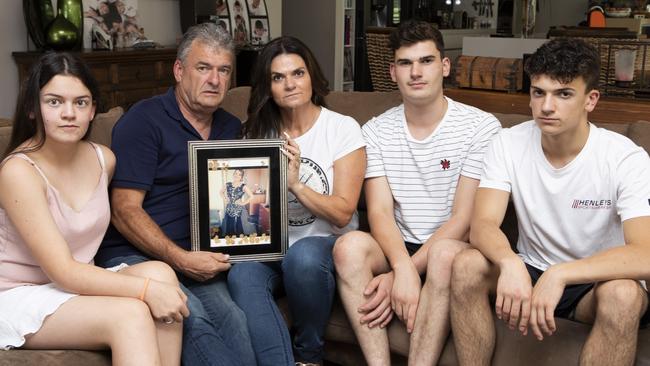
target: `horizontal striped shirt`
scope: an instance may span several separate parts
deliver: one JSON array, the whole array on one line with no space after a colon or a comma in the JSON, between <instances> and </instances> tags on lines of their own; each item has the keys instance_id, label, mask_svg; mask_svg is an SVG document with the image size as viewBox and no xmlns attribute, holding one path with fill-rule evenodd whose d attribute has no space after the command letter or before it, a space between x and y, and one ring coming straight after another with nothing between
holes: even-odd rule
<instances>
[{"instance_id":1,"label":"horizontal striped shirt","mask_svg":"<svg viewBox=\"0 0 650 366\"><path fill-rule=\"evenodd\" d=\"M366 178L386 176L393 195L395 219L404 241L422 244L450 217L459 175L474 179L480 179L483 154L492 136L500 130L500 123L493 115L470 106L446 98L448 102L447 111L433 133L424 139L418 140L412 137L407 128L403 105L392 108L364 125L362 131L367 143L366 150L368 159Z\"/></svg>"}]
</instances>

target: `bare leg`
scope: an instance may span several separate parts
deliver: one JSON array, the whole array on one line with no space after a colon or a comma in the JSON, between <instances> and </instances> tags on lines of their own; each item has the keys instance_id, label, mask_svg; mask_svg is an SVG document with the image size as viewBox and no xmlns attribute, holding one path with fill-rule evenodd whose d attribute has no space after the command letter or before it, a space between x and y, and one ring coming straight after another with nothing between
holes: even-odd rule
<instances>
[{"instance_id":1,"label":"bare leg","mask_svg":"<svg viewBox=\"0 0 650 366\"><path fill-rule=\"evenodd\" d=\"M581 300L576 311L577 320L588 322L595 320L592 330L583 348L580 359L580 365L634 365L635 358L639 321L647 306L647 297L644 290L640 286L638 282L631 280L613 280L600 283Z\"/></svg>"},{"instance_id":2,"label":"bare leg","mask_svg":"<svg viewBox=\"0 0 650 366\"><path fill-rule=\"evenodd\" d=\"M114 365L161 365L156 336L156 329L148 307L145 303L137 299L121 297L87 296L77 296L62 304L54 313L47 317L40 330L27 338L24 348L35 349L75 349L96 350L110 348Z\"/></svg>"},{"instance_id":3,"label":"bare leg","mask_svg":"<svg viewBox=\"0 0 650 366\"><path fill-rule=\"evenodd\" d=\"M451 322L458 360L460 365L490 365L495 343L495 328L492 313L492 308L488 297L495 287L498 273L496 268L476 249L469 249L457 254L452 266L451 289Z\"/></svg>"},{"instance_id":4,"label":"bare leg","mask_svg":"<svg viewBox=\"0 0 650 366\"><path fill-rule=\"evenodd\" d=\"M161 322L155 322L160 358L163 366L167 366L180 365L183 327L181 323L166 324ZM120 272L141 277L147 277L162 282L178 285L178 281L175 273L167 264L157 261L147 261L125 268Z\"/></svg>"},{"instance_id":5,"label":"bare leg","mask_svg":"<svg viewBox=\"0 0 650 366\"><path fill-rule=\"evenodd\" d=\"M390 270L388 263L381 249L374 239L367 233L355 231L344 235L337 240L333 251L333 255L337 272L337 287L348 317L359 342L367 362L370 366L379 365L390 365L390 354L388 338L386 330L377 326L372 328L360 323L360 314L357 309L368 300L363 294L365 288L376 274L384 273Z\"/></svg>"},{"instance_id":6,"label":"bare leg","mask_svg":"<svg viewBox=\"0 0 650 366\"><path fill-rule=\"evenodd\" d=\"M428 251L426 280L421 293L413 332L411 336L409 355L409 365L432 365L436 364L441 354L450 330L449 308L450 300L450 287L452 262L458 253L467 248L469 244L454 240L442 240L432 244Z\"/></svg>"}]
</instances>

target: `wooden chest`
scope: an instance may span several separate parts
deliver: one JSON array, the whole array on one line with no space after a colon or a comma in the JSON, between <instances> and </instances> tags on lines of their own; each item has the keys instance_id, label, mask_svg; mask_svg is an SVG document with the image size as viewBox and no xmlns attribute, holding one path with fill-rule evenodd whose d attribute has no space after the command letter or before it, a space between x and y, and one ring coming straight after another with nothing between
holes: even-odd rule
<instances>
[{"instance_id":1,"label":"wooden chest","mask_svg":"<svg viewBox=\"0 0 650 366\"><path fill-rule=\"evenodd\" d=\"M454 63L452 71L454 79L455 86L462 88L469 88L495 90L514 92L522 89L523 77L523 60L514 58L483 57L477 56L459 56Z\"/></svg>"}]
</instances>

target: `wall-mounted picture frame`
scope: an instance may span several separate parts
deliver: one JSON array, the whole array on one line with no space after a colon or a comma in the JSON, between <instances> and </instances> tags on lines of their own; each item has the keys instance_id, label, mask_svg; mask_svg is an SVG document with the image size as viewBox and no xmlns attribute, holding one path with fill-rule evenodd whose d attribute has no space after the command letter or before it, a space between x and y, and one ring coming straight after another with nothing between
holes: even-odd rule
<instances>
[{"instance_id":1,"label":"wall-mounted picture frame","mask_svg":"<svg viewBox=\"0 0 650 366\"><path fill-rule=\"evenodd\" d=\"M233 40L237 46L244 46L250 43L249 19L247 8L245 0L229 0L228 3L230 12Z\"/></svg>"},{"instance_id":2,"label":"wall-mounted picture frame","mask_svg":"<svg viewBox=\"0 0 650 366\"><path fill-rule=\"evenodd\" d=\"M212 22L226 28L231 34L236 45L239 49L251 46L262 46L270 41L270 27L267 6L265 0L179 0L180 4L181 30L185 33L190 26L206 22Z\"/></svg>"},{"instance_id":3,"label":"wall-mounted picture frame","mask_svg":"<svg viewBox=\"0 0 650 366\"><path fill-rule=\"evenodd\" d=\"M228 16L228 9L226 0L215 0L215 14L218 16Z\"/></svg>"},{"instance_id":4,"label":"wall-mounted picture frame","mask_svg":"<svg viewBox=\"0 0 650 366\"><path fill-rule=\"evenodd\" d=\"M250 18L251 40L251 45L263 45L267 44L270 40L270 33L269 29L268 18Z\"/></svg>"},{"instance_id":5,"label":"wall-mounted picture frame","mask_svg":"<svg viewBox=\"0 0 650 366\"><path fill-rule=\"evenodd\" d=\"M250 17L267 17L268 15L265 0L246 0L248 8L248 12Z\"/></svg>"},{"instance_id":6,"label":"wall-mounted picture frame","mask_svg":"<svg viewBox=\"0 0 650 366\"><path fill-rule=\"evenodd\" d=\"M231 20L227 17L210 16L210 21L216 24L224 30L229 33L231 32L230 21Z\"/></svg>"},{"instance_id":7,"label":"wall-mounted picture frame","mask_svg":"<svg viewBox=\"0 0 650 366\"><path fill-rule=\"evenodd\" d=\"M286 176L287 158L280 150L285 142L280 139L261 140L188 141L188 154L190 173L191 236L193 250L218 252L230 254L230 262L282 260L288 247L287 188Z\"/></svg>"},{"instance_id":8,"label":"wall-mounted picture frame","mask_svg":"<svg viewBox=\"0 0 650 366\"><path fill-rule=\"evenodd\" d=\"M105 33L111 36L113 42L113 46L118 48L131 47L136 41L145 39L144 30L139 24L138 0L117 0L113 1L99 0L83 0L84 22L84 48L91 48L92 44L92 29L94 25Z\"/></svg>"}]
</instances>

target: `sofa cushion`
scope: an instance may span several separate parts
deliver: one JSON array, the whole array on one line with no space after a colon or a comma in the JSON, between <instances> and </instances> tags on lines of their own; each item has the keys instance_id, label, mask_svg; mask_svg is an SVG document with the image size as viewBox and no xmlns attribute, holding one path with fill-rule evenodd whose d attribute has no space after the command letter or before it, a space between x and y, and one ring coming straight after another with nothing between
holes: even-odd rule
<instances>
[{"instance_id":1,"label":"sofa cushion","mask_svg":"<svg viewBox=\"0 0 650 366\"><path fill-rule=\"evenodd\" d=\"M628 136L629 128L629 124L625 123L601 123L595 122L595 125L599 127L604 128L623 135Z\"/></svg>"},{"instance_id":2,"label":"sofa cushion","mask_svg":"<svg viewBox=\"0 0 650 366\"><path fill-rule=\"evenodd\" d=\"M9 143L11 136L12 127L10 126L0 126L0 155L2 155L7 147Z\"/></svg>"},{"instance_id":3,"label":"sofa cushion","mask_svg":"<svg viewBox=\"0 0 650 366\"><path fill-rule=\"evenodd\" d=\"M387 110L402 103L401 95L397 91L391 92L339 92L335 91L330 93L325 99L327 106L332 110L342 114L350 116L356 120L361 126L372 118L378 116ZM371 99L371 103L367 102Z\"/></svg>"},{"instance_id":4,"label":"sofa cushion","mask_svg":"<svg viewBox=\"0 0 650 366\"><path fill-rule=\"evenodd\" d=\"M111 366L111 360L110 351L101 351L61 350L36 350L14 349L15 350L0 351L0 366L31 365L46 365L51 366L55 365L78 366L84 365L105 366Z\"/></svg>"},{"instance_id":5,"label":"sofa cushion","mask_svg":"<svg viewBox=\"0 0 650 366\"><path fill-rule=\"evenodd\" d=\"M629 125L628 133L628 137L639 146L643 147L646 151L650 153L650 121L639 121L633 123Z\"/></svg>"},{"instance_id":6,"label":"sofa cushion","mask_svg":"<svg viewBox=\"0 0 650 366\"><path fill-rule=\"evenodd\" d=\"M90 140L110 147L111 141L111 133L114 125L124 112L123 108L118 106L113 108L106 112L97 114L96 115L92 123L92 127L89 138Z\"/></svg>"},{"instance_id":7,"label":"sofa cushion","mask_svg":"<svg viewBox=\"0 0 650 366\"><path fill-rule=\"evenodd\" d=\"M397 92L346 92L332 91L326 96L325 101L326 105L332 110L339 113L350 116L362 125L373 117L381 114L390 108L401 104L401 95ZM236 116L244 122L247 118L247 110L251 87L245 86L243 87L237 87L229 90L221 106L222 108ZM372 103L368 103L367 100L372 100Z\"/></svg>"},{"instance_id":8,"label":"sofa cushion","mask_svg":"<svg viewBox=\"0 0 650 366\"><path fill-rule=\"evenodd\" d=\"M528 115L518 114L492 113L500 121L502 128L509 128L515 125L532 119L532 116Z\"/></svg>"},{"instance_id":9,"label":"sofa cushion","mask_svg":"<svg viewBox=\"0 0 650 366\"><path fill-rule=\"evenodd\" d=\"M247 110L251 89L251 87L247 86L243 86L230 89L221 105L221 108L234 115L242 121L247 121Z\"/></svg>"}]
</instances>

